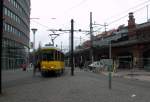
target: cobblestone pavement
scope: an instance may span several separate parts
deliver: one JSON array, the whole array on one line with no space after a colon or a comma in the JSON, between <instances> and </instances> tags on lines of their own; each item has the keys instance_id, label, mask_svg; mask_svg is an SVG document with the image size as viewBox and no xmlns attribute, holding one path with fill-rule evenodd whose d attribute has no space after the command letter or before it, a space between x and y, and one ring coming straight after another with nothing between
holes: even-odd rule
<instances>
[{"instance_id":1,"label":"cobblestone pavement","mask_svg":"<svg viewBox=\"0 0 150 102\"><path fill-rule=\"evenodd\" d=\"M150 82L144 81L141 84L141 81L137 80L132 80L120 78L113 78L112 83L112 88L110 91L108 88L108 79L105 75L93 73L77 69L75 71L75 75L73 76L70 75L70 70L66 68L65 73L65 74L59 77L54 76L52 77L42 78L39 73L35 76L31 75L34 74L30 70L25 72L21 71L17 71L3 72L3 86L3 93L0 97L0 102L149 102L150 88Z\"/></svg>"}]
</instances>

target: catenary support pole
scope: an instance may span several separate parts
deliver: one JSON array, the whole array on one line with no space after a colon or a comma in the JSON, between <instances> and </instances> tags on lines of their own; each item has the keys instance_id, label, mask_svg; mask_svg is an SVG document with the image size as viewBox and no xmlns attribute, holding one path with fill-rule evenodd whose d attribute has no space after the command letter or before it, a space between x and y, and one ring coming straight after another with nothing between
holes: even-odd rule
<instances>
[{"instance_id":1,"label":"catenary support pole","mask_svg":"<svg viewBox=\"0 0 150 102\"><path fill-rule=\"evenodd\" d=\"M90 53L90 58L92 63L94 59L93 52L93 28L92 24L93 26L92 21L92 12L90 12L90 38L91 42Z\"/></svg>"},{"instance_id":2,"label":"catenary support pole","mask_svg":"<svg viewBox=\"0 0 150 102\"><path fill-rule=\"evenodd\" d=\"M112 89L112 72L111 74L112 68L112 64L110 64L109 67L109 89ZM110 39L109 46L109 57L110 61L112 61L111 58L111 41Z\"/></svg>"},{"instance_id":3,"label":"catenary support pole","mask_svg":"<svg viewBox=\"0 0 150 102\"><path fill-rule=\"evenodd\" d=\"M147 10L147 23L149 20L149 5L146 6Z\"/></svg>"},{"instance_id":4,"label":"catenary support pole","mask_svg":"<svg viewBox=\"0 0 150 102\"><path fill-rule=\"evenodd\" d=\"M74 43L73 38L74 34L73 36L74 30L74 22L72 18L71 23L71 74L73 77L74 73L74 61L73 60L74 54L73 49L74 45L73 41Z\"/></svg>"}]
</instances>

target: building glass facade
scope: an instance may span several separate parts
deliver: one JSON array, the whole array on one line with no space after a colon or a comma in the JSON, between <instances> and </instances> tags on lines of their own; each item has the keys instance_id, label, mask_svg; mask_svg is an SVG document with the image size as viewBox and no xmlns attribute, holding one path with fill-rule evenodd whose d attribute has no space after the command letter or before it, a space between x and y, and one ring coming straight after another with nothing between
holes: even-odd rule
<instances>
[{"instance_id":1,"label":"building glass facade","mask_svg":"<svg viewBox=\"0 0 150 102\"><path fill-rule=\"evenodd\" d=\"M3 9L3 16L4 20L3 21L3 32L2 49L3 47L2 56L2 69L15 69L20 68L20 65L24 63L28 63L29 44L30 34L29 36L30 30L30 0L4 0Z\"/></svg>"}]
</instances>

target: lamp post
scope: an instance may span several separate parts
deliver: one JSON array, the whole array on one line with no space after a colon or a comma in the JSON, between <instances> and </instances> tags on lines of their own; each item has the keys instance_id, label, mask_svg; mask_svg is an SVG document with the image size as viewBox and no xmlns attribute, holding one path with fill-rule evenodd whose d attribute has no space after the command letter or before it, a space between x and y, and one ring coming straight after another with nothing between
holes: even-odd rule
<instances>
[{"instance_id":1,"label":"lamp post","mask_svg":"<svg viewBox=\"0 0 150 102\"><path fill-rule=\"evenodd\" d=\"M33 33L33 49L35 52L35 34L37 30L36 28L33 28L31 29Z\"/></svg>"},{"instance_id":2,"label":"lamp post","mask_svg":"<svg viewBox=\"0 0 150 102\"><path fill-rule=\"evenodd\" d=\"M35 68L35 34L37 30L36 28L33 28L31 29L33 33L33 64Z\"/></svg>"}]
</instances>

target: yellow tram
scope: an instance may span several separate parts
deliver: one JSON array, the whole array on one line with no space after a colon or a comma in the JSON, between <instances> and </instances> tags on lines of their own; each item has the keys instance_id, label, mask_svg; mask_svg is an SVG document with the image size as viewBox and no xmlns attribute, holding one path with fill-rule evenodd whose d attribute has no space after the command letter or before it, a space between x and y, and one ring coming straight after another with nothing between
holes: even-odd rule
<instances>
[{"instance_id":1,"label":"yellow tram","mask_svg":"<svg viewBox=\"0 0 150 102\"><path fill-rule=\"evenodd\" d=\"M47 47L40 48L35 54L36 63L38 64L40 68L39 68L41 72L41 73L42 76L46 76L52 73L53 72L55 72L57 74L62 74L64 71L64 56L63 52L59 49L55 47L49 46L45 46Z\"/></svg>"}]
</instances>

